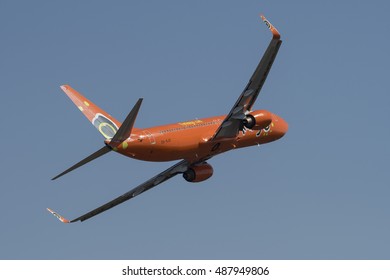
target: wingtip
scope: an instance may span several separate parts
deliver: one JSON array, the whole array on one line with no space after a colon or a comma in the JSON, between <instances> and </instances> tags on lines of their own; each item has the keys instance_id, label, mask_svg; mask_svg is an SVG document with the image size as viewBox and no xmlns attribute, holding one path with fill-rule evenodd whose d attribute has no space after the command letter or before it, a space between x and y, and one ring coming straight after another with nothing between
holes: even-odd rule
<instances>
[{"instance_id":1,"label":"wingtip","mask_svg":"<svg viewBox=\"0 0 390 280\"><path fill-rule=\"evenodd\" d=\"M60 87L63 91L67 90L69 85L65 84L63 85L60 86Z\"/></svg>"},{"instance_id":2,"label":"wingtip","mask_svg":"<svg viewBox=\"0 0 390 280\"><path fill-rule=\"evenodd\" d=\"M280 39L280 37L281 37L279 32L266 18L263 14L260 14L260 16L264 23L265 23L272 33L274 38L276 39Z\"/></svg>"},{"instance_id":3,"label":"wingtip","mask_svg":"<svg viewBox=\"0 0 390 280\"><path fill-rule=\"evenodd\" d=\"M66 219L51 209L49 208L47 208L47 210L62 222L65 223L70 223L70 221Z\"/></svg>"},{"instance_id":4,"label":"wingtip","mask_svg":"<svg viewBox=\"0 0 390 280\"><path fill-rule=\"evenodd\" d=\"M60 175L58 175L54 177L51 179L53 181L60 177Z\"/></svg>"}]
</instances>

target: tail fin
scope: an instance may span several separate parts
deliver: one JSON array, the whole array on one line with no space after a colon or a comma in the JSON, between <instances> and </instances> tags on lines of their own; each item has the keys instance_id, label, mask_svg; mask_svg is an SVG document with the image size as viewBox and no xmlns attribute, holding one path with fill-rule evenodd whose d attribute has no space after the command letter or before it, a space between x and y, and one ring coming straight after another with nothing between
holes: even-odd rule
<instances>
[{"instance_id":1,"label":"tail fin","mask_svg":"<svg viewBox=\"0 0 390 280\"><path fill-rule=\"evenodd\" d=\"M97 106L78 92L68 85L62 85L61 88L79 109L96 128L106 139L111 139L116 133L121 125L121 123L111 116L106 112Z\"/></svg>"},{"instance_id":2,"label":"tail fin","mask_svg":"<svg viewBox=\"0 0 390 280\"><path fill-rule=\"evenodd\" d=\"M124 141L130 136L133 129L133 126L135 121L143 99L141 97L137 102L124 121L123 124L119 126L119 129L111 136L105 142L105 146L92 154L81 161L75 164L63 172L51 179L54 180L87 163L109 152L114 149ZM77 106L80 101L80 97L83 97L74 90L73 91L71 96L67 93ZM90 115L92 110L81 110L87 118L91 120ZM98 129L105 137L108 136L106 131L102 130L99 124ZM92 107L91 104L96 108L96 106L89 102L88 105L84 104L88 108ZM74 99L75 93L77 94L75 100ZM105 112L103 111L98 108L101 112ZM95 124L92 120L91 122L95 125ZM95 113L100 114L101 117L101 113ZM93 120L97 118L91 119ZM108 123L101 123L104 124Z\"/></svg>"}]
</instances>

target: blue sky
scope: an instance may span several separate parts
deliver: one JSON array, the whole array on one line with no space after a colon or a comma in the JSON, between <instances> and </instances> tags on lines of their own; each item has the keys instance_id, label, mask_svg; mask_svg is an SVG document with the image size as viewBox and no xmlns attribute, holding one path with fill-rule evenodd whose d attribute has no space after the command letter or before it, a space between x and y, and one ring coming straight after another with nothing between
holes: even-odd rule
<instances>
[{"instance_id":1,"label":"blue sky","mask_svg":"<svg viewBox=\"0 0 390 280\"><path fill-rule=\"evenodd\" d=\"M390 259L389 201L390 105L388 73L390 41L388 31L390 25L388 1L249 1L0 1L0 52L2 152L0 163L0 215L2 222L0 233L0 259ZM143 97L144 101L136 123L136 127L146 127L227 113L246 84L271 39L271 35L258 17L263 12L282 34L283 43L266 83L255 105L255 109L267 109L283 117L289 124L289 131L281 140L267 145L234 151L212 159L215 174L208 181L190 185L179 176L140 196L86 222L67 225L60 223L45 210L50 207L71 219L113 199L173 164L136 161L111 153L53 182L50 178L101 147L103 139L60 90L59 85L69 84L117 118L123 120L138 98Z\"/></svg>"}]
</instances>

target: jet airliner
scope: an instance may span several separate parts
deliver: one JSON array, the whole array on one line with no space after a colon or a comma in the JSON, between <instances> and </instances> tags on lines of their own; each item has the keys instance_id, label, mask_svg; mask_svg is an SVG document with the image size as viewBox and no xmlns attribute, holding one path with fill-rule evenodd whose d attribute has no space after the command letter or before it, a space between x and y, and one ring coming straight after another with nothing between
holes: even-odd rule
<instances>
[{"instance_id":1,"label":"jet airliner","mask_svg":"<svg viewBox=\"0 0 390 280\"><path fill-rule=\"evenodd\" d=\"M84 221L117 205L135 197L148 190L179 174L188 182L201 182L211 177L213 173L213 168L207 161L215 156L234 149L263 144L277 140L284 136L288 129L288 123L280 117L266 110L253 110L252 108L264 84L282 42L278 30L261 14L262 19L273 34L271 41L248 83L227 115L217 116L142 129L133 127L142 102L141 97L121 124L120 122L68 85L61 86L61 88L85 116L105 138L103 147L97 151L53 178L54 180L79 167L109 152L113 151L134 159L157 162L168 161L178 161L174 165L124 194L93 210L73 220L66 219L49 208L47 210L64 223L72 223L78 221Z\"/></svg>"}]
</instances>

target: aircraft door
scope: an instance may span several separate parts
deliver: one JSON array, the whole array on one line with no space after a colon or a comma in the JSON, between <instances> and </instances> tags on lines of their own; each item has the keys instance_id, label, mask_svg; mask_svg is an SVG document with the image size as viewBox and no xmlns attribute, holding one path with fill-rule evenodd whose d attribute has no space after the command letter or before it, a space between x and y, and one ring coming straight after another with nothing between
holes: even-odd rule
<instances>
[{"instance_id":1,"label":"aircraft door","mask_svg":"<svg viewBox=\"0 0 390 280\"><path fill-rule=\"evenodd\" d=\"M149 139L150 144L155 144L156 142L154 137L150 132L145 130L144 132L143 130L143 134Z\"/></svg>"}]
</instances>

